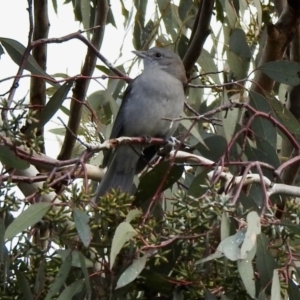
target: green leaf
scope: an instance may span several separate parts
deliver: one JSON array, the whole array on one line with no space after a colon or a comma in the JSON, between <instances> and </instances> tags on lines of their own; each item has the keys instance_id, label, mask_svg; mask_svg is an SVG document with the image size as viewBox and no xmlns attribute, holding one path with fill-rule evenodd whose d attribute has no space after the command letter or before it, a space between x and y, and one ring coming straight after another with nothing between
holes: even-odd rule
<instances>
[{"instance_id":1,"label":"green leaf","mask_svg":"<svg viewBox=\"0 0 300 300\"><path fill-rule=\"evenodd\" d=\"M74 267L81 268L82 264L82 257L84 257L85 264L87 268L90 268L94 266L93 262L89 259L83 256L79 251L75 250L73 250L71 254L72 256L72 266ZM69 250L57 250L57 254L64 260L68 257L69 253Z\"/></svg>"},{"instance_id":2,"label":"green leaf","mask_svg":"<svg viewBox=\"0 0 300 300\"><path fill-rule=\"evenodd\" d=\"M263 138L268 141L272 145L276 145L277 135L275 126L268 120L264 118L260 117L256 117L253 122L251 126L254 132L254 134L259 136ZM261 111L272 115L272 109L265 97L260 94L259 94L255 92L251 91L249 92L250 100L250 105L258 111Z\"/></svg>"},{"instance_id":3,"label":"green leaf","mask_svg":"<svg viewBox=\"0 0 300 300\"><path fill-rule=\"evenodd\" d=\"M241 243L243 242L245 237L245 233L243 231L239 231L234 235L230 236L221 241L221 242L217 248L217 251L223 253L229 260L234 261L235 261L241 258L241 254L240 247Z\"/></svg>"},{"instance_id":4,"label":"green leaf","mask_svg":"<svg viewBox=\"0 0 300 300\"><path fill-rule=\"evenodd\" d=\"M203 139L199 133L199 131L198 131L196 126L193 126L193 127L190 132L201 144L205 145L205 141L204 143ZM185 129L189 130L192 124L192 121L187 119L183 120L181 120L180 123ZM185 117L185 115L183 112L182 117Z\"/></svg>"},{"instance_id":5,"label":"green leaf","mask_svg":"<svg viewBox=\"0 0 300 300\"><path fill-rule=\"evenodd\" d=\"M226 140L223 136L212 134L205 137L204 141L204 145L200 143L196 145L197 150L201 153L202 156L213 161L218 161L224 154L227 148L227 142Z\"/></svg>"},{"instance_id":6,"label":"green leaf","mask_svg":"<svg viewBox=\"0 0 300 300\"><path fill-rule=\"evenodd\" d=\"M287 128L289 132L295 135L300 135L300 127L298 122L294 115L279 101L275 98L267 97L266 99L269 104L272 108L275 117L281 124Z\"/></svg>"},{"instance_id":7,"label":"green leaf","mask_svg":"<svg viewBox=\"0 0 300 300\"><path fill-rule=\"evenodd\" d=\"M66 98L70 89L71 88L73 84L73 80L69 81L68 81L61 86L54 94L50 99L48 102L38 115L37 117L39 121L38 123L34 123L29 126L26 131L26 133L28 133L34 129L37 128L42 128L53 116L61 106L63 102Z\"/></svg>"},{"instance_id":8,"label":"green leaf","mask_svg":"<svg viewBox=\"0 0 300 300\"><path fill-rule=\"evenodd\" d=\"M114 99L111 95L107 90L100 90L91 94L87 97L87 101L93 110L95 111L96 115L101 122L107 124L111 122L111 120L112 114L116 115L119 108ZM90 114L90 110L86 108L84 108L84 112Z\"/></svg>"},{"instance_id":9,"label":"green leaf","mask_svg":"<svg viewBox=\"0 0 300 300\"><path fill-rule=\"evenodd\" d=\"M248 60L250 59L252 55L250 49L246 40L246 36L244 31L242 29L236 28L232 31L232 32L229 39L229 49L234 53L240 57Z\"/></svg>"},{"instance_id":10,"label":"green leaf","mask_svg":"<svg viewBox=\"0 0 300 300\"><path fill-rule=\"evenodd\" d=\"M255 255L256 251L256 247L254 247L246 254L248 255L244 258L246 259L238 260L237 263L238 269L246 290L249 295L253 298L255 298L256 293L255 280L254 282L255 276L252 261Z\"/></svg>"},{"instance_id":11,"label":"green leaf","mask_svg":"<svg viewBox=\"0 0 300 300\"><path fill-rule=\"evenodd\" d=\"M208 179L207 174L209 171L210 170L205 170L196 176L189 187L188 193L189 195L194 197L197 198L201 197L208 189L207 182Z\"/></svg>"},{"instance_id":12,"label":"green leaf","mask_svg":"<svg viewBox=\"0 0 300 300\"><path fill-rule=\"evenodd\" d=\"M138 209L132 209L134 210L130 210L127 215L126 218L126 222L130 223L133 220L138 217L142 215L142 211Z\"/></svg>"},{"instance_id":13,"label":"green leaf","mask_svg":"<svg viewBox=\"0 0 300 300\"><path fill-rule=\"evenodd\" d=\"M142 49L143 43L143 34L145 23L145 18L147 7L148 0L144 1L134 0L134 5L136 9L135 20L133 30L133 44L135 49Z\"/></svg>"},{"instance_id":14,"label":"green leaf","mask_svg":"<svg viewBox=\"0 0 300 300\"><path fill-rule=\"evenodd\" d=\"M229 65L230 69L233 73L233 78L236 80L244 79L247 75L249 70L250 62L250 60L241 57L236 54L228 49L227 52L227 61Z\"/></svg>"},{"instance_id":15,"label":"green leaf","mask_svg":"<svg viewBox=\"0 0 300 300\"><path fill-rule=\"evenodd\" d=\"M230 219L227 212L223 211L222 215L221 224L220 232L221 234L221 241L230 236Z\"/></svg>"},{"instance_id":16,"label":"green leaf","mask_svg":"<svg viewBox=\"0 0 300 300\"><path fill-rule=\"evenodd\" d=\"M15 63L19 66L21 65L24 53L26 48L21 44L17 41L12 39L0 37L0 41L9 55ZM50 79L53 80L53 78L49 75L41 68L32 55L29 55L28 58L27 62L25 64L25 69L32 73L33 74L42 76ZM49 80L48 79L48 83L54 86L59 87L60 85Z\"/></svg>"},{"instance_id":17,"label":"green leaf","mask_svg":"<svg viewBox=\"0 0 300 300\"><path fill-rule=\"evenodd\" d=\"M256 263L257 269L258 271L261 288L266 288L267 286L267 290L271 290L269 285L272 280L273 276L273 272L278 266L276 262L268 250L268 241L265 235L261 234L257 236L257 244Z\"/></svg>"},{"instance_id":18,"label":"green leaf","mask_svg":"<svg viewBox=\"0 0 300 300\"><path fill-rule=\"evenodd\" d=\"M300 235L300 225L298 224L293 223L289 220L282 220L280 224L283 226L287 227L289 230L295 234Z\"/></svg>"},{"instance_id":19,"label":"green leaf","mask_svg":"<svg viewBox=\"0 0 300 300\"><path fill-rule=\"evenodd\" d=\"M23 295L24 299L29 300L33 300L34 298L32 292L31 292L29 284L26 278L22 272L18 270L14 270L15 274L16 274L18 286L21 288Z\"/></svg>"},{"instance_id":20,"label":"green leaf","mask_svg":"<svg viewBox=\"0 0 300 300\"><path fill-rule=\"evenodd\" d=\"M82 211L77 208L74 208L73 213L74 220L76 229L79 236L82 242L85 247L88 247L92 238L91 229L90 231L90 226L88 225L89 221L89 217L87 213Z\"/></svg>"},{"instance_id":21,"label":"green leaf","mask_svg":"<svg viewBox=\"0 0 300 300\"><path fill-rule=\"evenodd\" d=\"M277 145L272 144L267 140L263 138L259 137L257 137L256 140L257 149L263 152L267 158L267 160L260 160L268 163L276 168L279 167L280 163L280 161L277 152Z\"/></svg>"},{"instance_id":22,"label":"green leaf","mask_svg":"<svg viewBox=\"0 0 300 300\"><path fill-rule=\"evenodd\" d=\"M14 154L11 150L6 147L2 145L0 145L0 159L1 163L7 167L14 168L19 170L23 170L29 168L30 164L28 162L21 159Z\"/></svg>"},{"instance_id":23,"label":"green leaf","mask_svg":"<svg viewBox=\"0 0 300 300\"><path fill-rule=\"evenodd\" d=\"M226 17L228 21L228 23L230 27L230 29L234 29L236 26L237 21L237 17L238 17L236 12L232 4L228 1L223 1L223 3L221 3L225 6L223 8L226 12Z\"/></svg>"},{"instance_id":24,"label":"green leaf","mask_svg":"<svg viewBox=\"0 0 300 300\"><path fill-rule=\"evenodd\" d=\"M110 24L116 28L117 28L115 21L114 16L112 12L112 10L113 9L109 8L107 16L107 20L106 24Z\"/></svg>"},{"instance_id":25,"label":"green leaf","mask_svg":"<svg viewBox=\"0 0 300 300\"><path fill-rule=\"evenodd\" d=\"M5 243L4 245L5 239L4 240L5 231L5 225L3 220L0 216L0 263L3 263L4 259L4 253Z\"/></svg>"},{"instance_id":26,"label":"green leaf","mask_svg":"<svg viewBox=\"0 0 300 300\"><path fill-rule=\"evenodd\" d=\"M278 271L276 268L273 272L272 284L271 293L271 299L274 300L281 300L280 289L280 284Z\"/></svg>"},{"instance_id":27,"label":"green leaf","mask_svg":"<svg viewBox=\"0 0 300 300\"><path fill-rule=\"evenodd\" d=\"M86 263L86 258L82 253L78 252L79 259L81 267L82 272L84 275L86 289L88 296L87 300L91 298L92 291L91 286L90 279ZM92 265L93 267L93 264Z\"/></svg>"},{"instance_id":28,"label":"green leaf","mask_svg":"<svg viewBox=\"0 0 300 300\"><path fill-rule=\"evenodd\" d=\"M226 138L227 142L230 142L232 138L235 133L237 125L238 124L241 117L241 110L237 109L232 109L234 110L228 110L225 112L221 112L220 114L220 118L222 121L222 127L218 127L217 130L218 133ZM226 90L224 90L222 94L223 95L223 99L222 99L224 103L228 103L229 102L228 95Z\"/></svg>"},{"instance_id":29,"label":"green leaf","mask_svg":"<svg viewBox=\"0 0 300 300\"><path fill-rule=\"evenodd\" d=\"M57 9L57 0L52 0L52 4L55 12L57 15L58 10Z\"/></svg>"},{"instance_id":30,"label":"green leaf","mask_svg":"<svg viewBox=\"0 0 300 300\"><path fill-rule=\"evenodd\" d=\"M300 75L300 67L298 62L282 60L283 61L274 61L266 63L258 67L258 71L259 69L272 79L278 82L294 86L300 84L299 73Z\"/></svg>"},{"instance_id":31,"label":"green leaf","mask_svg":"<svg viewBox=\"0 0 300 300\"><path fill-rule=\"evenodd\" d=\"M44 290L45 284L45 278L46 280L45 271L45 260L43 259L41 259L39 263L38 269L35 281L34 290L35 294L39 294Z\"/></svg>"},{"instance_id":32,"label":"green leaf","mask_svg":"<svg viewBox=\"0 0 300 300\"><path fill-rule=\"evenodd\" d=\"M178 14L178 7L173 4L172 4L170 0L158 0L157 3L165 25L167 31L171 36L174 42L177 38L178 34L175 30L179 29L179 24L181 24L181 21Z\"/></svg>"},{"instance_id":33,"label":"green leaf","mask_svg":"<svg viewBox=\"0 0 300 300\"><path fill-rule=\"evenodd\" d=\"M72 300L74 296L82 290L84 286L84 279L81 279L74 282L65 288L64 290L57 299L58 300Z\"/></svg>"},{"instance_id":34,"label":"green leaf","mask_svg":"<svg viewBox=\"0 0 300 300\"><path fill-rule=\"evenodd\" d=\"M68 252L68 254L66 258L63 262L56 276L54 281L50 287L50 288L46 297L45 300L51 300L59 291L63 285L64 285L70 271L72 264L72 259L71 250L67 250Z\"/></svg>"},{"instance_id":35,"label":"green leaf","mask_svg":"<svg viewBox=\"0 0 300 300\"><path fill-rule=\"evenodd\" d=\"M2 46L0 44L0 59L1 57L4 53L5 53Z\"/></svg>"},{"instance_id":36,"label":"green leaf","mask_svg":"<svg viewBox=\"0 0 300 300\"><path fill-rule=\"evenodd\" d=\"M132 263L122 274L119 278L116 287L116 289L120 288L128 284L134 280L135 280L145 267L148 256L146 255L143 256L135 259L134 259Z\"/></svg>"},{"instance_id":37,"label":"green leaf","mask_svg":"<svg viewBox=\"0 0 300 300\"><path fill-rule=\"evenodd\" d=\"M137 233L130 224L126 222L121 222L118 226L115 232L112 243L110 255L110 268L111 270L113 266L115 261L116 256L117 256L124 245L124 244L137 234Z\"/></svg>"},{"instance_id":38,"label":"green leaf","mask_svg":"<svg viewBox=\"0 0 300 300\"><path fill-rule=\"evenodd\" d=\"M252 211L247 215L247 228L244 241L241 248L241 257L243 257L247 256L247 253L251 251L256 245L256 236L261 233L261 229L260 218L257 213L258 212Z\"/></svg>"},{"instance_id":39,"label":"green leaf","mask_svg":"<svg viewBox=\"0 0 300 300\"><path fill-rule=\"evenodd\" d=\"M90 0L81 0L80 3L80 7L81 11L82 21L84 29L89 29L90 27L91 9L90 4ZM90 31L88 31L87 34L88 38L90 38Z\"/></svg>"},{"instance_id":40,"label":"green leaf","mask_svg":"<svg viewBox=\"0 0 300 300\"><path fill-rule=\"evenodd\" d=\"M53 128L49 130L47 130L51 133L56 134L54 135L59 135L64 136L66 132L66 128L62 127L58 127L60 128Z\"/></svg>"},{"instance_id":41,"label":"green leaf","mask_svg":"<svg viewBox=\"0 0 300 300\"><path fill-rule=\"evenodd\" d=\"M40 221L49 210L52 205L51 203L45 202L41 202L43 203L38 203L31 205L28 209L24 211L16 218L14 220L7 228L5 234L5 240L9 240L16 236L16 235L24 230Z\"/></svg>"},{"instance_id":42,"label":"green leaf","mask_svg":"<svg viewBox=\"0 0 300 300\"><path fill-rule=\"evenodd\" d=\"M207 50L203 49L202 48L201 54L197 61L205 73L216 73L207 75L212 78L216 85L217 84L221 84L219 76L219 74L217 74L218 70L213 58L209 52Z\"/></svg>"},{"instance_id":43,"label":"green leaf","mask_svg":"<svg viewBox=\"0 0 300 300\"><path fill-rule=\"evenodd\" d=\"M137 202L146 200L153 197L161 183L170 164L170 162L166 161L155 166L151 171L147 173L141 178L135 197ZM182 165L173 165L164 183L162 190L163 191L172 186L175 182L181 178L182 173L184 169Z\"/></svg>"}]
</instances>

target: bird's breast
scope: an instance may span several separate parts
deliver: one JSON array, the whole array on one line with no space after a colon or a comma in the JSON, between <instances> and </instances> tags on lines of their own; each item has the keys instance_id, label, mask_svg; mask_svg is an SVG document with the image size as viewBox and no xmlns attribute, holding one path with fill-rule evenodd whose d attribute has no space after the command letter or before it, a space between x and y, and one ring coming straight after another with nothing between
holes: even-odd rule
<instances>
[{"instance_id":1,"label":"bird's breast","mask_svg":"<svg viewBox=\"0 0 300 300\"><path fill-rule=\"evenodd\" d=\"M148 72L144 71L133 83L127 104L124 108L125 110L124 134L130 136L148 136L168 138L176 129L178 125L178 122L172 123L171 121L163 120L163 118L168 118L172 119L177 118L181 115L183 108L185 97L182 83L177 79L171 76L167 73L163 71L158 70L156 71Z\"/></svg>"}]
</instances>

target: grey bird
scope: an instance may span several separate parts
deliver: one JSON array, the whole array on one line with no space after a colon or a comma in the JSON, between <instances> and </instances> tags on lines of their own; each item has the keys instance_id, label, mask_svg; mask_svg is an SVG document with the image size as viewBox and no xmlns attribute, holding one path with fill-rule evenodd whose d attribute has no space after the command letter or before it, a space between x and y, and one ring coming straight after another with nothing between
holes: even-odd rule
<instances>
[{"instance_id":1,"label":"grey bird","mask_svg":"<svg viewBox=\"0 0 300 300\"><path fill-rule=\"evenodd\" d=\"M166 49L154 47L146 51L132 51L139 57L143 59L144 67L144 71L129 84L126 90L111 133L110 140L121 136L136 137L153 137L169 139L178 126L178 122L171 122L162 118L177 118L182 114L185 98L184 89L184 85L187 81L185 69L181 60L178 55ZM143 145L119 145L110 156L107 171L96 192L96 199L98 199L111 189L116 189L120 188L122 192L132 193L134 175L140 173L155 154L158 149L154 146L147 146L143 149Z\"/></svg>"}]
</instances>

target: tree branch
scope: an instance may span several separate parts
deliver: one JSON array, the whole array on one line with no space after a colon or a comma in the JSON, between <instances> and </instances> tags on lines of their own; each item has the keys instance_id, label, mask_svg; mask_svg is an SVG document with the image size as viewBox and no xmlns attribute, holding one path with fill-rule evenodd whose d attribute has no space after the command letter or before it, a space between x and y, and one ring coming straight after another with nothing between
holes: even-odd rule
<instances>
[{"instance_id":1,"label":"tree branch","mask_svg":"<svg viewBox=\"0 0 300 300\"><path fill-rule=\"evenodd\" d=\"M33 41L44 38L48 38L49 29L48 8L47 4L48 0L34 0L34 24ZM31 78L30 93L30 104L36 106L43 107L46 102L46 87L44 79L33 77ZM33 49L32 54L35 59L42 69L46 72L47 60L47 44L41 44ZM44 128L40 128L37 132L37 136L43 136ZM45 153L44 143L42 143L40 147L41 152Z\"/></svg>"},{"instance_id":2,"label":"tree branch","mask_svg":"<svg viewBox=\"0 0 300 300\"><path fill-rule=\"evenodd\" d=\"M267 26L267 39L263 51L259 66L271 61L281 60L282 59L287 47L291 41L295 34L300 22L300 2L296 0L288 0L288 4L283 11L278 21L275 25L271 24ZM274 84L274 80L270 78L258 69L255 73L255 77L253 81L257 84L252 85L251 89L259 93L263 94L264 92L268 93L268 94L272 92Z\"/></svg>"},{"instance_id":3,"label":"tree branch","mask_svg":"<svg viewBox=\"0 0 300 300\"><path fill-rule=\"evenodd\" d=\"M187 74L191 73L191 71L194 65L201 53L204 43L210 32L210 24L211 16L213 12L213 9L215 1L211 0L202 0L199 4L199 8L197 16L195 21L188 48L183 58L183 63L185 67Z\"/></svg>"},{"instance_id":4,"label":"tree branch","mask_svg":"<svg viewBox=\"0 0 300 300\"><path fill-rule=\"evenodd\" d=\"M81 118L82 110L82 104L85 100L86 93L89 86L90 80L86 79L77 80L74 88L72 97L79 101L71 101L70 114L68 126L72 132L77 134ZM104 35L107 16L109 8L107 0L98 0L96 8L95 26L101 26L95 30L92 38L91 43L98 51L101 47ZM76 141L73 135L67 130L60 154L58 155L58 159L63 160L69 159ZM85 76L92 76L96 63L97 57L93 51L89 48L88 48L85 61L82 70L81 74Z\"/></svg>"}]
</instances>

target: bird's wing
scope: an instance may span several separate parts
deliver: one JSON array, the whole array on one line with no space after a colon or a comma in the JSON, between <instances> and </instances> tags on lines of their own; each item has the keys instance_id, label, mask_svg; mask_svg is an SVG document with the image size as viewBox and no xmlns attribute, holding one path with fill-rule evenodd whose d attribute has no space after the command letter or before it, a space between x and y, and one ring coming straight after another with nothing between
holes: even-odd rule
<instances>
[{"instance_id":1,"label":"bird's wing","mask_svg":"<svg viewBox=\"0 0 300 300\"><path fill-rule=\"evenodd\" d=\"M126 104L129 100L132 92L132 83L137 79L135 79L130 82L125 91L122 100L122 102L113 125L112 131L111 132L110 139L114 139L119 137L123 135L124 116L124 109L126 105ZM109 163L112 158L112 155L113 151L111 150L105 150L104 152L104 156L102 164L102 167L106 167Z\"/></svg>"},{"instance_id":2,"label":"bird's wing","mask_svg":"<svg viewBox=\"0 0 300 300\"><path fill-rule=\"evenodd\" d=\"M124 93L121 105L118 112L111 132L110 139L118 138L119 137L123 135L124 115L124 109L131 96L132 92L132 88L133 82L137 79L135 78L136 79L132 80L126 89Z\"/></svg>"}]
</instances>

